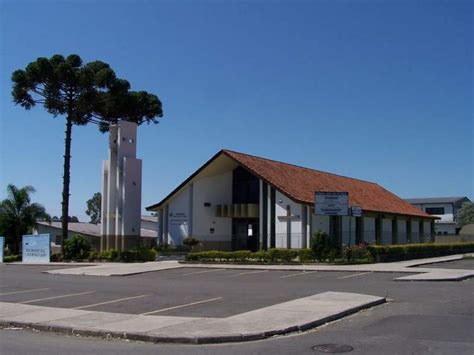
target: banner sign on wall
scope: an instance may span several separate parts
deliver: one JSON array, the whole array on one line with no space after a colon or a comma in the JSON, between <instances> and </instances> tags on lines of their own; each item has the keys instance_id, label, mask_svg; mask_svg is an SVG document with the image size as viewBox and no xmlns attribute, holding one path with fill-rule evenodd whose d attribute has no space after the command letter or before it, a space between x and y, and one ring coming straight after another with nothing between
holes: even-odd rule
<instances>
[{"instance_id":1,"label":"banner sign on wall","mask_svg":"<svg viewBox=\"0 0 474 355\"><path fill-rule=\"evenodd\" d=\"M348 192L315 192L315 215L338 216L348 216L349 196Z\"/></svg>"},{"instance_id":2,"label":"banner sign on wall","mask_svg":"<svg viewBox=\"0 0 474 355\"><path fill-rule=\"evenodd\" d=\"M4 257L5 240L5 238L1 236L0 237L0 263L3 263Z\"/></svg>"},{"instance_id":3,"label":"banner sign on wall","mask_svg":"<svg viewBox=\"0 0 474 355\"><path fill-rule=\"evenodd\" d=\"M50 234L40 234L38 235L24 235L22 241L22 261L25 263L50 263Z\"/></svg>"}]
</instances>

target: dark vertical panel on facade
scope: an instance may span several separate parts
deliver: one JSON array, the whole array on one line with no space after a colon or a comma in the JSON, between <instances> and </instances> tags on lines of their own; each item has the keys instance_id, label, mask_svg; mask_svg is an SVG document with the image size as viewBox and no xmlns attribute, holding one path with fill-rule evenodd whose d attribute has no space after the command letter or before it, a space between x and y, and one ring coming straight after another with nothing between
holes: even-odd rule
<instances>
[{"instance_id":1,"label":"dark vertical panel on facade","mask_svg":"<svg viewBox=\"0 0 474 355\"><path fill-rule=\"evenodd\" d=\"M412 239L412 225L411 220L407 220L406 223L407 242L408 243L410 243Z\"/></svg>"},{"instance_id":2,"label":"dark vertical panel on facade","mask_svg":"<svg viewBox=\"0 0 474 355\"><path fill-rule=\"evenodd\" d=\"M397 244L398 242L398 223L396 218L395 218L393 219L392 220L392 244Z\"/></svg>"},{"instance_id":3,"label":"dark vertical panel on facade","mask_svg":"<svg viewBox=\"0 0 474 355\"><path fill-rule=\"evenodd\" d=\"M381 244L382 238L382 218L378 216L375 220L375 228L376 244Z\"/></svg>"},{"instance_id":4,"label":"dark vertical panel on facade","mask_svg":"<svg viewBox=\"0 0 474 355\"><path fill-rule=\"evenodd\" d=\"M356 217L355 220L355 234L356 244L359 244L364 240L363 235L363 217Z\"/></svg>"},{"instance_id":5,"label":"dark vertical panel on facade","mask_svg":"<svg viewBox=\"0 0 474 355\"><path fill-rule=\"evenodd\" d=\"M276 194L275 189L271 186L270 193L270 246L271 248L275 248L276 244L276 228L275 224L276 214L276 206L275 208L276 200Z\"/></svg>"},{"instance_id":6,"label":"dark vertical panel on facade","mask_svg":"<svg viewBox=\"0 0 474 355\"><path fill-rule=\"evenodd\" d=\"M419 223L419 238L420 242L424 242L424 224L423 220L420 220Z\"/></svg>"},{"instance_id":7,"label":"dark vertical panel on facade","mask_svg":"<svg viewBox=\"0 0 474 355\"><path fill-rule=\"evenodd\" d=\"M330 235L331 243L333 247L337 248L341 247L342 243L342 217L340 216L330 216Z\"/></svg>"}]
</instances>

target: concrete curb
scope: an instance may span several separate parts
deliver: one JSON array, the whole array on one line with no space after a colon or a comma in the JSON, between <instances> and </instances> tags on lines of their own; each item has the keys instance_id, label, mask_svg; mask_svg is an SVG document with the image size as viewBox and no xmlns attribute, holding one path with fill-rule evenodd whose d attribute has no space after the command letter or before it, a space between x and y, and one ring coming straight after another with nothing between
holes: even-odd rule
<instances>
[{"instance_id":1,"label":"concrete curb","mask_svg":"<svg viewBox=\"0 0 474 355\"><path fill-rule=\"evenodd\" d=\"M76 335L109 339L122 339L158 343L204 344L212 344L251 341L260 340L276 336L306 331L320 326L327 323L337 320L365 309L380 305L386 302L386 298L355 294L331 293L325 298L328 299L334 294L350 297L353 295L357 297L365 296L371 300L361 301L352 307L339 311L335 310L335 313L323 316L313 320L307 320L300 324L291 323L285 324L280 324L278 328L271 329L273 323L269 322L268 329L263 329L256 331L241 331L245 328L239 328L231 330L227 333L212 335L212 325L209 329L208 334L201 334L190 331L189 335L182 334L186 332L185 327L182 333L178 335L173 331L171 336L168 330L174 326L162 328L164 330L157 329L154 333L134 331L129 332L125 331L111 331L99 328L67 326L58 324L54 324L54 321L37 322L25 321L18 321L5 319L0 319L0 327L18 327L70 335ZM228 322L228 324L233 325L232 316L227 319L216 319L217 322ZM261 310L265 312L279 312L270 306ZM316 296L323 296L325 294L320 294L312 296L294 301L307 299ZM295 313L296 317L292 322L298 322L297 318L299 314ZM241 314L248 318L248 314ZM176 325L182 329L181 325ZM282 304L289 304L290 302ZM233 317L239 317L239 315Z\"/></svg>"}]
</instances>

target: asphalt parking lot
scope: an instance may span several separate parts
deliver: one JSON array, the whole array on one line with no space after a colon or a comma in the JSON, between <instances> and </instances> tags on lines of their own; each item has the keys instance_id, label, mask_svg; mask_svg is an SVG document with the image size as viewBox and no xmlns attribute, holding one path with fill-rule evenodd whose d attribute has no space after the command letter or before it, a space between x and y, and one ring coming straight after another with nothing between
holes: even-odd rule
<instances>
[{"instance_id":1,"label":"asphalt parking lot","mask_svg":"<svg viewBox=\"0 0 474 355\"><path fill-rule=\"evenodd\" d=\"M50 275L41 272L53 268L48 266L39 266L5 265L0 268L2 283L0 290L0 301L52 307L67 308L130 314L205 317L226 317L264 307L330 290L364 293L381 296L390 295L390 288L396 284L392 279L403 274L355 272L273 271L262 270L183 268L119 277L103 277L60 275Z\"/></svg>"},{"instance_id":2,"label":"asphalt parking lot","mask_svg":"<svg viewBox=\"0 0 474 355\"><path fill-rule=\"evenodd\" d=\"M267 353L283 354L294 353L315 353L311 348L316 344L334 343L352 345L354 354L405 354L409 353L472 354L474 347L472 335L474 331L474 278L458 282L406 282L392 281L401 274L391 273L267 271L257 270L216 270L196 268L184 268L120 277L106 277L55 275L41 273L59 266L44 266L0 265L0 302L24 302L28 304L53 307L81 308L87 310L139 314L185 316L224 317L325 291L354 292L388 297L391 302L353 315L309 332L249 343L202 346L193 346L166 344L152 344L71 337L11 329L0 330L0 338L5 354L30 353L47 354L57 350L75 354L83 353L85 347L93 353L114 354L134 352L156 354L219 354L224 352L232 354ZM436 264L437 267L470 268L474 267L472 259Z\"/></svg>"}]
</instances>

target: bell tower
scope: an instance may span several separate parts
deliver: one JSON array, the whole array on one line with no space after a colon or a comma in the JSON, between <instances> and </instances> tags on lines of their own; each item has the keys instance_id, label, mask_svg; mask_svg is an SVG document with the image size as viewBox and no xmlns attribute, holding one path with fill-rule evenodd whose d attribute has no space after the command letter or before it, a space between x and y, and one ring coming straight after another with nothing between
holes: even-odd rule
<instances>
[{"instance_id":1,"label":"bell tower","mask_svg":"<svg viewBox=\"0 0 474 355\"><path fill-rule=\"evenodd\" d=\"M110 126L109 135L109 160L103 161L102 188L101 239L100 250L115 249L122 251L138 245L140 240L141 220L141 185L142 161L136 157L137 124L129 121L120 121L116 124Z\"/></svg>"}]
</instances>

